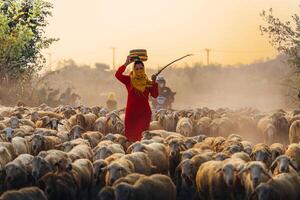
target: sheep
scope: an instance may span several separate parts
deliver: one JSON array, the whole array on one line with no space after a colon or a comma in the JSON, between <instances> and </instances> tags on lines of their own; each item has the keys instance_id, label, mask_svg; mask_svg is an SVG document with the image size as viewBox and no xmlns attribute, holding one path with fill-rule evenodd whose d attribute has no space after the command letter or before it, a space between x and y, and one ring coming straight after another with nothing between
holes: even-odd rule
<instances>
[{"instance_id":1,"label":"sheep","mask_svg":"<svg viewBox=\"0 0 300 200\"><path fill-rule=\"evenodd\" d=\"M104 159L111 155L115 153L118 153L125 154L125 152L123 148L120 144L114 144L116 143L112 144L108 146L104 146L100 148L97 148L96 152L95 150L94 153L94 160L100 159Z\"/></svg>"},{"instance_id":2,"label":"sheep","mask_svg":"<svg viewBox=\"0 0 300 200\"><path fill-rule=\"evenodd\" d=\"M83 127L79 125L75 125L75 127L74 125L68 134L68 136L70 140L80 138L83 133L87 131L83 128Z\"/></svg>"},{"instance_id":3,"label":"sheep","mask_svg":"<svg viewBox=\"0 0 300 200\"><path fill-rule=\"evenodd\" d=\"M253 148L251 156L252 160L261 161L266 164L267 168L268 167L271 165L272 159L271 150L267 145L262 143L257 143Z\"/></svg>"},{"instance_id":4,"label":"sheep","mask_svg":"<svg viewBox=\"0 0 300 200\"><path fill-rule=\"evenodd\" d=\"M193 129L192 122L189 118L185 117L180 119L179 119L176 126L176 132L181 134L187 137L192 136L194 135L192 135L193 133Z\"/></svg>"},{"instance_id":5,"label":"sheep","mask_svg":"<svg viewBox=\"0 0 300 200\"><path fill-rule=\"evenodd\" d=\"M227 184L226 184L223 173L218 172L219 170L223 171L223 165L222 161L210 161L203 163L198 170L196 176L196 187L199 199L230 199L232 196L232 194ZM234 182L230 180L229 180L230 184L230 185ZM232 171L229 168L228 169L228 171ZM225 172L224 174L231 174Z\"/></svg>"},{"instance_id":6,"label":"sheep","mask_svg":"<svg viewBox=\"0 0 300 200\"><path fill-rule=\"evenodd\" d=\"M207 155L203 155L199 154L199 155L194 156L190 159L186 159L181 162L177 167L175 173L175 178L174 183L176 184L177 194L177 195L181 195L181 190L186 190L187 195L196 193L195 192L196 184L195 182L196 174L200 166L204 163L212 159L211 158L211 157ZM191 198L191 196L185 196L184 194L184 199ZM183 186L182 184L183 181Z\"/></svg>"},{"instance_id":7,"label":"sheep","mask_svg":"<svg viewBox=\"0 0 300 200\"><path fill-rule=\"evenodd\" d=\"M92 148L94 148L100 141L103 136L100 132L94 131L89 131L84 133L83 133L81 137L86 140L90 142L88 143L90 143Z\"/></svg>"},{"instance_id":8,"label":"sheep","mask_svg":"<svg viewBox=\"0 0 300 200\"><path fill-rule=\"evenodd\" d=\"M183 151L184 151L188 148L185 145L183 140L179 139L174 139L170 140L168 145L169 149L169 169L170 175L173 181L175 179L174 175L176 167L177 167L180 162L181 158L180 152Z\"/></svg>"},{"instance_id":9,"label":"sheep","mask_svg":"<svg viewBox=\"0 0 300 200\"><path fill-rule=\"evenodd\" d=\"M141 178L144 177L145 177L147 176L142 174L136 173L132 173L124 177L120 178L114 182L112 186L115 187L119 184L122 183L127 183L132 185Z\"/></svg>"},{"instance_id":10,"label":"sheep","mask_svg":"<svg viewBox=\"0 0 300 200\"><path fill-rule=\"evenodd\" d=\"M80 199L89 199L90 191L91 186L92 188L94 176L93 165L90 160L86 159L78 159L76 160L72 163L70 159L69 160L64 158L58 162L58 168L59 172L63 171L67 171L68 172L74 177L76 184L78 188L79 194L78 194Z\"/></svg>"},{"instance_id":11,"label":"sheep","mask_svg":"<svg viewBox=\"0 0 300 200\"><path fill-rule=\"evenodd\" d=\"M135 182L135 184L131 185L127 183L121 183L117 185L115 189L115 193L116 199L133 200L137 200L141 199L148 200L160 199L169 200L175 200L176 198L176 191L174 183L172 182L170 178L164 175L163 175L156 174L148 177L142 177Z\"/></svg>"},{"instance_id":12,"label":"sheep","mask_svg":"<svg viewBox=\"0 0 300 200\"><path fill-rule=\"evenodd\" d=\"M35 135L37 134L45 136L57 136L57 131L55 130L53 130L45 128L36 128L34 134Z\"/></svg>"},{"instance_id":13,"label":"sheep","mask_svg":"<svg viewBox=\"0 0 300 200\"><path fill-rule=\"evenodd\" d=\"M33 156L28 154L22 154L17 157L17 158L10 162L6 164L5 169L6 178L5 176L6 189L18 189L22 187L29 186L31 185L33 180L31 176L31 172L32 168L31 163L33 159Z\"/></svg>"},{"instance_id":14,"label":"sheep","mask_svg":"<svg viewBox=\"0 0 300 200\"><path fill-rule=\"evenodd\" d=\"M69 158L68 154L65 152L59 150L54 149L46 151L42 151L36 156L39 157L45 161L46 162L50 164L52 169L54 170L55 166L56 166L57 162L63 158ZM39 170L39 168L36 169ZM41 165L40 167L42 167Z\"/></svg>"},{"instance_id":15,"label":"sheep","mask_svg":"<svg viewBox=\"0 0 300 200\"><path fill-rule=\"evenodd\" d=\"M100 117L95 121L94 126L94 131L98 131L103 134L107 134L108 133L107 130L107 118L105 117Z\"/></svg>"},{"instance_id":16,"label":"sheep","mask_svg":"<svg viewBox=\"0 0 300 200\"><path fill-rule=\"evenodd\" d=\"M46 116L43 117L38 120L37 120L35 124L36 128L50 128L50 117Z\"/></svg>"},{"instance_id":17,"label":"sheep","mask_svg":"<svg viewBox=\"0 0 300 200\"><path fill-rule=\"evenodd\" d=\"M105 178L106 185L111 185L117 180L122 177L128 176L127 175L135 172L135 168L133 163L129 160L127 159L121 158L111 163L104 169L102 170L107 170L107 172Z\"/></svg>"},{"instance_id":18,"label":"sheep","mask_svg":"<svg viewBox=\"0 0 300 200\"><path fill-rule=\"evenodd\" d=\"M7 191L0 196L0 199L3 200L24 200L28 199L33 200L48 200L45 194L42 190L37 187L26 187L19 190L11 190Z\"/></svg>"},{"instance_id":19,"label":"sheep","mask_svg":"<svg viewBox=\"0 0 300 200\"><path fill-rule=\"evenodd\" d=\"M168 151L165 145L164 144L156 143L152 143L148 145L144 144L143 144L140 142L135 142L128 148L127 152L142 152L146 153L149 157L153 166L155 166L157 170L156 173L168 174L169 168L169 162Z\"/></svg>"},{"instance_id":20,"label":"sheep","mask_svg":"<svg viewBox=\"0 0 300 200\"><path fill-rule=\"evenodd\" d=\"M4 133L5 137L5 141L10 142L11 142L13 137L14 137L14 129L11 128L11 127L7 127L0 132Z\"/></svg>"},{"instance_id":21,"label":"sheep","mask_svg":"<svg viewBox=\"0 0 300 200\"><path fill-rule=\"evenodd\" d=\"M15 150L17 155L25 154L29 154L30 152L30 148L27 140L21 137L14 137L11 142Z\"/></svg>"},{"instance_id":22,"label":"sheep","mask_svg":"<svg viewBox=\"0 0 300 200\"><path fill-rule=\"evenodd\" d=\"M297 173L297 169L298 170L295 164L289 157L285 155L281 155L276 158L271 165L270 168L274 175L276 175L282 173L287 173L291 171L293 173Z\"/></svg>"},{"instance_id":23,"label":"sheep","mask_svg":"<svg viewBox=\"0 0 300 200\"><path fill-rule=\"evenodd\" d=\"M300 142L300 128L299 130L300 124L300 119L298 120L293 121L289 129L289 142L292 143L296 143Z\"/></svg>"},{"instance_id":24,"label":"sheep","mask_svg":"<svg viewBox=\"0 0 300 200\"><path fill-rule=\"evenodd\" d=\"M61 121L57 118L50 118L49 125L50 125L50 129L56 130L57 132L59 125L63 125L63 123L61 123Z\"/></svg>"},{"instance_id":25,"label":"sheep","mask_svg":"<svg viewBox=\"0 0 300 200\"><path fill-rule=\"evenodd\" d=\"M98 193L96 199L99 200L115 200L115 191L113 187L111 186L106 186L102 188Z\"/></svg>"},{"instance_id":26,"label":"sheep","mask_svg":"<svg viewBox=\"0 0 300 200\"><path fill-rule=\"evenodd\" d=\"M256 196L258 200L280 199L281 200L285 199L294 200L298 200L300 197L299 186L300 188L300 179L298 175L288 173L284 173L275 176L267 182L259 184L252 193L250 198L252 199Z\"/></svg>"},{"instance_id":27,"label":"sheep","mask_svg":"<svg viewBox=\"0 0 300 200\"><path fill-rule=\"evenodd\" d=\"M285 150L283 144L277 143L275 143L271 145L270 144L270 148L272 157L272 161L273 161L279 156L284 154Z\"/></svg>"},{"instance_id":28,"label":"sheep","mask_svg":"<svg viewBox=\"0 0 300 200\"><path fill-rule=\"evenodd\" d=\"M90 113L88 114L77 114L76 117L76 124L81 126L84 129L88 131L93 131L94 129L94 124L97 118L98 117L94 114Z\"/></svg>"},{"instance_id":29,"label":"sheep","mask_svg":"<svg viewBox=\"0 0 300 200\"><path fill-rule=\"evenodd\" d=\"M233 154L232 153L231 158L236 159L240 159L246 162L250 162L251 160L250 156L246 153L244 152L238 152Z\"/></svg>"},{"instance_id":30,"label":"sheep","mask_svg":"<svg viewBox=\"0 0 300 200\"><path fill-rule=\"evenodd\" d=\"M152 130L158 130L163 129L163 128L159 122L160 121L151 121L149 127L150 132Z\"/></svg>"},{"instance_id":31,"label":"sheep","mask_svg":"<svg viewBox=\"0 0 300 200\"><path fill-rule=\"evenodd\" d=\"M67 200L79 200L78 194L79 194L77 185L74 178L70 173L66 172L62 172L58 173L48 173L41 178L39 179L37 184L39 188L40 188L44 191L46 195L48 200L56 200L60 199Z\"/></svg>"},{"instance_id":32,"label":"sheep","mask_svg":"<svg viewBox=\"0 0 300 200\"><path fill-rule=\"evenodd\" d=\"M243 146L244 151L249 155L251 155L253 146L251 142L247 141L241 141L241 143Z\"/></svg>"},{"instance_id":33,"label":"sheep","mask_svg":"<svg viewBox=\"0 0 300 200\"><path fill-rule=\"evenodd\" d=\"M33 152L34 155L36 155L41 151L46 151L52 149L54 149L57 144L58 146L61 142L61 141L58 137L54 136L45 136L37 134L31 138L31 145Z\"/></svg>"},{"instance_id":34,"label":"sheep","mask_svg":"<svg viewBox=\"0 0 300 200\"><path fill-rule=\"evenodd\" d=\"M259 161L250 161L252 162L248 162L239 172L239 174L241 181L241 182L245 189L245 193L247 198L249 198L251 194L254 190L260 183L265 182L272 178L271 176L266 170L264 163L263 163Z\"/></svg>"},{"instance_id":35,"label":"sheep","mask_svg":"<svg viewBox=\"0 0 300 200\"><path fill-rule=\"evenodd\" d=\"M133 152L135 153L128 154L110 163L107 168L106 180L106 184L108 185L112 185L116 180L129 174L134 172L146 175L150 175L152 170L153 170L153 167L149 158L145 153L141 152Z\"/></svg>"},{"instance_id":36,"label":"sheep","mask_svg":"<svg viewBox=\"0 0 300 200\"><path fill-rule=\"evenodd\" d=\"M208 134L209 132L209 124L210 124L212 120L208 117L203 117L199 119L196 123L194 129L195 134L199 135L200 134Z\"/></svg>"},{"instance_id":37,"label":"sheep","mask_svg":"<svg viewBox=\"0 0 300 200\"><path fill-rule=\"evenodd\" d=\"M67 141L55 146L56 149L60 149L66 152L68 152L72 150L75 146L80 145L85 145L90 146L90 145L89 141L81 138L77 138L77 139L69 141Z\"/></svg>"},{"instance_id":38,"label":"sheep","mask_svg":"<svg viewBox=\"0 0 300 200\"><path fill-rule=\"evenodd\" d=\"M92 194L93 192L94 196L97 192L98 191L100 191L105 185L105 178L107 170L107 167L109 163L106 160L100 159L93 162L94 175L93 188Z\"/></svg>"},{"instance_id":39,"label":"sheep","mask_svg":"<svg viewBox=\"0 0 300 200\"><path fill-rule=\"evenodd\" d=\"M81 158L85 158L91 160L92 160L93 156L93 153L91 147L84 144L82 144L75 146L74 148L67 153L71 160L73 161Z\"/></svg>"},{"instance_id":40,"label":"sheep","mask_svg":"<svg viewBox=\"0 0 300 200\"><path fill-rule=\"evenodd\" d=\"M17 154L15 149L12 143L6 142L0 142L0 147L2 147L6 148L11 156L12 159L15 159L17 156Z\"/></svg>"},{"instance_id":41,"label":"sheep","mask_svg":"<svg viewBox=\"0 0 300 200\"><path fill-rule=\"evenodd\" d=\"M32 161L32 176L34 179L36 181L43 176L48 173L54 171L53 167L50 162L49 162L44 158L40 156L35 156Z\"/></svg>"},{"instance_id":42,"label":"sheep","mask_svg":"<svg viewBox=\"0 0 300 200\"><path fill-rule=\"evenodd\" d=\"M5 165L9 162L13 160L13 159L11 155L6 147L0 146L0 171L1 173L3 169L4 171Z\"/></svg>"},{"instance_id":43,"label":"sheep","mask_svg":"<svg viewBox=\"0 0 300 200\"><path fill-rule=\"evenodd\" d=\"M299 170L300 168L300 144L291 144L291 146L290 144L285 152L285 156L286 154L295 164L297 169Z\"/></svg>"}]
</instances>

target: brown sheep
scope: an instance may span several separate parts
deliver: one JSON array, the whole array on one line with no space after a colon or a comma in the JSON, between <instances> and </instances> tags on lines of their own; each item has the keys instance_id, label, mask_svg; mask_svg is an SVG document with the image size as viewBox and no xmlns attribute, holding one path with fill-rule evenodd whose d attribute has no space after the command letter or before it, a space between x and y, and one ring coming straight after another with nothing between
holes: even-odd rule
<instances>
[{"instance_id":1,"label":"brown sheep","mask_svg":"<svg viewBox=\"0 0 300 200\"><path fill-rule=\"evenodd\" d=\"M176 126L176 132L181 134L187 137L192 136L193 136L193 126L192 122L189 118L185 117L184 117L180 119L179 119Z\"/></svg>"},{"instance_id":2,"label":"brown sheep","mask_svg":"<svg viewBox=\"0 0 300 200\"><path fill-rule=\"evenodd\" d=\"M285 156L286 154L295 164L298 170L300 169L300 144L290 144L285 152Z\"/></svg>"},{"instance_id":3,"label":"brown sheep","mask_svg":"<svg viewBox=\"0 0 300 200\"><path fill-rule=\"evenodd\" d=\"M76 117L76 124L81 126L81 127L87 131L93 131L94 129L94 124L97 118L98 117L94 114L91 113L87 114L84 115L82 114L77 114Z\"/></svg>"},{"instance_id":4,"label":"brown sheep","mask_svg":"<svg viewBox=\"0 0 300 200\"><path fill-rule=\"evenodd\" d=\"M142 177L135 182L135 184L131 185L127 183L121 183L117 185L115 189L115 193L116 199L120 199L122 196L122 199L127 200L138 200L142 199L147 200L161 199L168 200L175 200L176 198L176 191L174 183L171 180L168 176L156 174L148 177Z\"/></svg>"},{"instance_id":5,"label":"brown sheep","mask_svg":"<svg viewBox=\"0 0 300 200\"><path fill-rule=\"evenodd\" d=\"M37 187L26 187L19 190L13 190L7 191L0 196L0 199L3 200L23 200L27 199L34 200L48 200L44 192Z\"/></svg>"},{"instance_id":6,"label":"brown sheep","mask_svg":"<svg viewBox=\"0 0 300 200\"><path fill-rule=\"evenodd\" d=\"M44 191L46 195L48 200L56 200L60 199L67 200L79 200L78 193L79 195L79 189L76 183L74 178L70 173L66 172L63 172L59 173L49 173L44 176L40 179L39 180L37 184L39 188L40 188Z\"/></svg>"},{"instance_id":7,"label":"brown sheep","mask_svg":"<svg viewBox=\"0 0 300 200\"><path fill-rule=\"evenodd\" d=\"M11 155L7 149L6 147L0 146L0 171L4 170L6 164L11 161L13 160Z\"/></svg>"},{"instance_id":8,"label":"brown sheep","mask_svg":"<svg viewBox=\"0 0 300 200\"><path fill-rule=\"evenodd\" d=\"M168 155L169 155L167 148L164 144L156 143L152 143L148 145L144 144L143 144L140 142L135 142L128 148L127 153L136 152L142 152L146 153L149 157L151 161L153 166L155 166L157 171L152 172L155 173L157 173L168 174L169 168L169 159Z\"/></svg>"},{"instance_id":9,"label":"brown sheep","mask_svg":"<svg viewBox=\"0 0 300 200\"><path fill-rule=\"evenodd\" d=\"M112 144L108 146L104 146L100 148L97 148L96 152L95 150L94 153L94 160L100 159L104 159L111 155L115 154L113 153L118 153L125 154L125 152L123 148L120 144L114 144L116 143Z\"/></svg>"},{"instance_id":10,"label":"brown sheep","mask_svg":"<svg viewBox=\"0 0 300 200\"><path fill-rule=\"evenodd\" d=\"M222 161L210 161L203 163L200 167L197 172L196 179L196 186L199 198L208 199L232 199L233 197L232 189L235 188L236 181L235 170L237 170L235 164L229 162L225 163Z\"/></svg>"},{"instance_id":11,"label":"brown sheep","mask_svg":"<svg viewBox=\"0 0 300 200\"><path fill-rule=\"evenodd\" d=\"M78 159L82 159L84 158L90 160L92 160L93 156L93 153L91 147L84 144L82 144L75 146L74 148L67 153L69 157L72 161L74 161Z\"/></svg>"},{"instance_id":12,"label":"brown sheep","mask_svg":"<svg viewBox=\"0 0 300 200\"><path fill-rule=\"evenodd\" d=\"M272 161L271 149L266 144L262 143L257 143L253 148L251 156L252 160L259 161L260 161L266 164L267 168L268 167L271 165Z\"/></svg>"},{"instance_id":13,"label":"brown sheep","mask_svg":"<svg viewBox=\"0 0 300 200\"><path fill-rule=\"evenodd\" d=\"M6 176L5 178L6 188L9 189L18 189L22 187L29 186L31 185L33 180L31 177L31 172L32 168L31 164L33 159L33 156L28 154L22 154L17 157L17 158L10 162L6 164L5 169Z\"/></svg>"},{"instance_id":14,"label":"brown sheep","mask_svg":"<svg viewBox=\"0 0 300 200\"><path fill-rule=\"evenodd\" d=\"M7 149L13 160L14 159L18 156L17 155L15 149L12 143L6 142L0 142L0 147L3 147Z\"/></svg>"},{"instance_id":15,"label":"brown sheep","mask_svg":"<svg viewBox=\"0 0 300 200\"><path fill-rule=\"evenodd\" d=\"M285 173L275 176L267 182L259 184L252 193L250 199L254 199L255 196L259 200L280 199L297 200L300 198L300 194L299 190L300 184L300 179L298 175L288 173Z\"/></svg>"},{"instance_id":16,"label":"brown sheep","mask_svg":"<svg viewBox=\"0 0 300 200\"><path fill-rule=\"evenodd\" d=\"M295 164L289 157L285 155L281 155L276 158L271 165L270 168L274 175L276 175L282 173L287 173L291 172L295 174L297 174L297 170L298 170Z\"/></svg>"},{"instance_id":17,"label":"brown sheep","mask_svg":"<svg viewBox=\"0 0 300 200\"><path fill-rule=\"evenodd\" d=\"M25 154L29 154L31 151L30 152L30 147L27 140L21 137L14 137L11 142L13 145L17 155Z\"/></svg>"},{"instance_id":18,"label":"brown sheep","mask_svg":"<svg viewBox=\"0 0 300 200\"><path fill-rule=\"evenodd\" d=\"M52 149L54 149L57 145L61 144L61 140L58 137L54 136L45 136L37 134L31 138L31 146L33 153L33 155L37 155L40 151L46 151Z\"/></svg>"},{"instance_id":19,"label":"brown sheep","mask_svg":"<svg viewBox=\"0 0 300 200\"><path fill-rule=\"evenodd\" d=\"M264 163L263 163L259 161L252 161L250 162L249 162L240 170L239 174L242 184L243 185L245 189L246 197L249 198L251 194L254 190L260 183L265 182L272 178L271 176L266 170Z\"/></svg>"},{"instance_id":20,"label":"brown sheep","mask_svg":"<svg viewBox=\"0 0 300 200\"><path fill-rule=\"evenodd\" d=\"M292 145L292 143L296 143L300 142L300 119L298 120L293 121L293 122L290 127L289 130L289 141Z\"/></svg>"},{"instance_id":21,"label":"brown sheep","mask_svg":"<svg viewBox=\"0 0 300 200\"><path fill-rule=\"evenodd\" d=\"M96 147L97 145L100 141L103 136L100 132L94 131L90 131L83 133L81 136L83 139L88 140L91 145L92 148Z\"/></svg>"},{"instance_id":22,"label":"brown sheep","mask_svg":"<svg viewBox=\"0 0 300 200\"><path fill-rule=\"evenodd\" d=\"M275 143L271 145L270 144L270 148L272 156L272 161L273 161L279 156L284 154L285 150L284 146L282 145L284 144L279 143Z\"/></svg>"}]
</instances>

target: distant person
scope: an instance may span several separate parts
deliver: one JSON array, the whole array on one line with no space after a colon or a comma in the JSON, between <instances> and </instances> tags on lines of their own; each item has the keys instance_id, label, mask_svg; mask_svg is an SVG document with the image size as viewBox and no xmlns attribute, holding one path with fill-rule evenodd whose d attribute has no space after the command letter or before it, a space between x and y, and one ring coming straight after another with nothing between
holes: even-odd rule
<instances>
[{"instance_id":1,"label":"distant person","mask_svg":"<svg viewBox=\"0 0 300 200\"><path fill-rule=\"evenodd\" d=\"M172 108L172 104L174 101L174 97L176 93L177 92L172 92L172 90L168 87L166 85L166 81L163 76L158 76L156 80L156 81L158 84L159 94L158 98L154 99L152 99L152 104L153 106L156 110L161 109L170 109Z\"/></svg>"},{"instance_id":2,"label":"distant person","mask_svg":"<svg viewBox=\"0 0 300 200\"><path fill-rule=\"evenodd\" d=\"M117 109L117 103L115 95L115 93L111 92L108 96L108 98L106 102L107 109L111 112L112 111Z\"/></svg>"},{"instance_id":3,"label":"distant person","mask_svg":"<svg viewBox=\"0 0 300 200\"><path fill-rule=\"evenodd\" d=\"M155 99L158 95L158 85L156 82L156 76L154 75L151 77L152 81L148 79L145 70L144 63L141 61L135 61L132 70L129 75L124 75L123 73L128 65L133 62L129 55L124 65L120 66L115 75L117 79L125 85L128 93L127 100L127 104L125 114L125 136L131 141L136 141L141 140L141 136L142 132L149 129L151 119L151 115L152 115L149 103L149 93Z\"/></svg>"}]
</instances>

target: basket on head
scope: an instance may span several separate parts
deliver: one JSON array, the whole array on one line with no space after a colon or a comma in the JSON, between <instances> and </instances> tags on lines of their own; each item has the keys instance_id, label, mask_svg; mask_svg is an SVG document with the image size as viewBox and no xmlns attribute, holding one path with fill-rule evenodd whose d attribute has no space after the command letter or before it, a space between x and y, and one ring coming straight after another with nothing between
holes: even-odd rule
<instances>
[{"instance_id":1,"label":"basket on head","mask_svg":"<svg viewBox=\"0 0 300 200\"><path fill-rule=\"evenodd\" d=\"M136 49L132 50L129 52L130 56L133 61L147 61L148 58L146 49Z\"/></svg>"}]
</instances>

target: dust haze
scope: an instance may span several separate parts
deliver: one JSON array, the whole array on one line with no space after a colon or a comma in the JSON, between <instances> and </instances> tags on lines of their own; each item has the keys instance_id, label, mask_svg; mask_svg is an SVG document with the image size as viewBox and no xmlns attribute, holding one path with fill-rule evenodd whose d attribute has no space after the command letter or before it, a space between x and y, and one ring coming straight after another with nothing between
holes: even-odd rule
<instances>
[{"instance_id":1,"label":"dust haze","mask_svg":"<svg viewBox=\"0 0 300 200\"><path fill-rule=\"evenodd\" d=\"M201 107L217 108L224 107L235 109L246 107L251 107L266 111L282 108L287 108L286 95L286 88L281 85L282 81L292 69L285 64L283 56L279 56L275 59L262 61L258 61L248 65L223 66L216 64L212 64L208 66L198 63L188 67L181 63L169 68L161 74L166 78L167 84L173 91L177 92L173 106L176 109L183 109ZM98 63L93 66L80 66L73 60L63 61L58 67L60 69L48 76L43 83L53 88L57 88L61 90L70 87L81 96L80 104L85 104L90 106L99 105L104 105L109 92L115 92L117 99L119 108L125 107L126 101L126 88L114 77L114 71L109 70L109 65ZM148 68L147 73L149 77L156 71L152 70ZM125 73L129 73L132 66L130 65ZM147 68L147 62L144 63Z\"/></svg>"}]
</instances>

